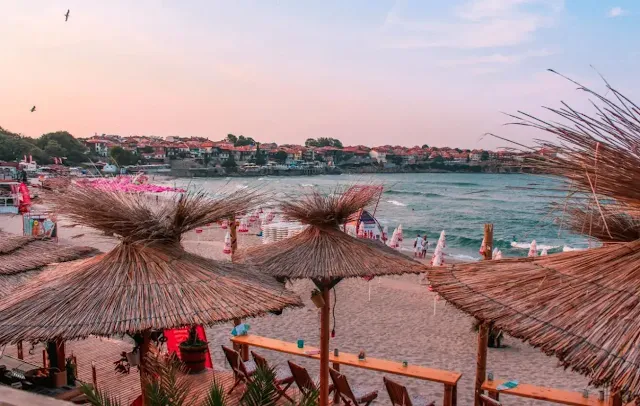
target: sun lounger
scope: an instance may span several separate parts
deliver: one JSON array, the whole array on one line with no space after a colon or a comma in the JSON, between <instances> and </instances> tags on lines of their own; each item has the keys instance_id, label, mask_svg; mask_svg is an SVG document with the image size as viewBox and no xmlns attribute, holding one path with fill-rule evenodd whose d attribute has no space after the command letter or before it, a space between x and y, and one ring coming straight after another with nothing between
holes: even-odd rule
<instances>
[{"instance_id":1,"label":"sun lounger","mask_svg":"<svg viewBox=\"0 0 640 406\"><path fill-rule=\"evenodd\" d=\"M229 395L240 383L244 382L245 384L251 381L251 376L256 372L256 366L255 362L251 361L244 362L241 358L240 354L236 351L223 345L222 348L226 358L233 371L234 379L234 384L228 392Z\"/></svg>"},{"instance_id":2,"label":"sun lounger","mask_svg":"<svg viewBox=\"0 0 640 406\"><path fill-rule=\"evenodd\" d=\"M378 397L378 390L368 391L364 391L352 390L345 376L332 368L329 371L332 380L343 402L348 406L357 406L361 404L367 406Z\"/></svg>"},{"instance_id":3,"label":"sun lounger","mask_svg":"<svg viewBox=\"0 0 640 406\"><path fill-rule=\"evenodd\" d=\"M293 399L287 395L286 391L294 382L294 378L290 370L286 368L277 368L275 371L276 374L274 382L276 388L280 394L276 400L276 402L281 398L279 397L284 397L293 403ZM268 363L265 358L259 355L255 352L251 351L252 356L257 366L263 368L269 368Z\"/></svg>"},{"instance_id":4,"label":"sun lounger","mask_svg":"<svg viewBox=\"0 0 640 406\"><path fill-rule=\"evenodd\" d=\"M435 401L428 402L428 400L420 398L416 396L410 397L406 387L395 382L385 377L384 376L383 380L388 393L390 399L393 406L435 406Z\"/></svg>"}]
</instances>

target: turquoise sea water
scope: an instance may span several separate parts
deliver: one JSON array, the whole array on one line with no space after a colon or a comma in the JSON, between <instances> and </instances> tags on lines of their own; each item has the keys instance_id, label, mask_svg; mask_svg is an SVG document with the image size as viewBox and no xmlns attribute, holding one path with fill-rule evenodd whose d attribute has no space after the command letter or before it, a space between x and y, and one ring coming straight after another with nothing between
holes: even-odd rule
<instances>
[{"instance_id":1,"label":"turquoise sea water","mask_svg":"<svg viewBox=\"0 0 640 406\"><path fill-rule=\"evenodd\" d=\"M528 245L534 238L539 246L555 247L548 252L562 251L563 247L582 248L588 246L586 237L573 234L559 228L549 213L548 204L553 201L561 201L563 194L552 190L558 184L557 180L546 177L522 174L428 174L351 175L302 177L275 177L177 180L176 185L213 191L223 188L238 189L253 186L260 186L280 197L303 193L311 188L317 188L329 194L337 185L361 182L383 184L384 192L379 202L375 215L382 224L388 226L390 234L399 223L403 225L405 239L403 248L412 249L414 235L427 233L432 250L441 230L445 230L447 237L447 254L455 258L466 260L479 259L478 250L481 244L484 223L494 223L494 246L502 251L504 256L522 256L527 254ZM522 248L515 248L510 244L515 238ZM520 188L535 187L535 191Z\"/></svg>"}]
</instances>

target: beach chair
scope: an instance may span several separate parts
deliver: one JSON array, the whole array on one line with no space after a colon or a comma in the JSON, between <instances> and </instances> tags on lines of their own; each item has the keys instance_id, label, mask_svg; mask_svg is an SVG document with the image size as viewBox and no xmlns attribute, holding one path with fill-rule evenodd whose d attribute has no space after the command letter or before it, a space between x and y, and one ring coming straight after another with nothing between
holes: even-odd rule
<instances>
[{"instance_id":1,"label":"beach chair","mask_svg":"<svg viewBox=\"0 0 640 406\"><path fill-rule=\"evenodd\" d=\"M410 397L406 387L391 380L383 376L383 379L387 392L393 406L435 406L435 401L428 402L428 400L416 396Z\"/></svg>"},{"instance_id":2,"label":"beach chair","mask_svg":"<svg viewBox=\"0 0 640 406\"><path fill-rule=\"evenodd\" d=\"M486 395L481 394L480 397L480 401L482 406L502 406L502 404L498 401L489 397Z\"/></svg>"},{"instance_id":3,"label":"beach chair","mask_svg":"<svg viewBox=\"0 0 640 406\"><path fill-rule=\"evenodd\" d=\"M249 383L253 374L256 372L256 366L255 362L251 361L244 362L241 358L240 354L236 351L223 345L222 348L226 358L233 371L234 379L234 384L228 392L229 395L240 383Z\"/></svg>"},{"instance_id":4,"label":"beach chair","mask_svg":"<svg viewBox=\"0 0 640 406\"><path fill-rule=\"evenodd\" d=\"M308 372L305 368L298 365L290 361L288 361L289 368L296 384L303 395L308 395L310 392L319 390L318 385L311 378ZM334 391L334 385L330 384L329 389L330 393Z\"/></svg>"},{"instance_id":5,"label":"beach chair","mask_svg":"<svg viewBox=\"0 0 640 406\"><path fill-rule=\"evenodd\" d=\"M288 396L286 392L290 386L294 383L294 378L292 374L289 369L283 368L277 368L275 371L276 375L274 381L275 386L280 395L277 397L276 402L281 398L279 397L285 397L288 401L295 402L292 398ZM259 355L255 352L251 351L252 356L256 365L261 368L268 369L269 367L268 363L265 358Z\"/></svg>"},{"instance_id":6,"label":"beach chair","mask_svg":"<svg viewBox=\"0 0 640 406\"><path fill-rule=\"evenodd\" d=\"M329 369L331 378L338 393L343 402L348 406L357 406L361 404L367 406L378 397L378 390L368 391L352 391L346 377L332 368Z\"/></svg>"}]
</instances>

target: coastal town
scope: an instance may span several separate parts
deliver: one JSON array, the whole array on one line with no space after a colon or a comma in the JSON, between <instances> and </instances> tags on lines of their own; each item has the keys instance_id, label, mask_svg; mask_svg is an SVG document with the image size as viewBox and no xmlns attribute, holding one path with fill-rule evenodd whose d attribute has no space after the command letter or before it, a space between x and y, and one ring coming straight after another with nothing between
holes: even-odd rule
<instances>
[{"instance_id":1,"label":"coastal town","mask_svg":"<svg viewBox=\"0 0 640 406\"><path fill-rule=\"evenodd\" d=\"M213 176L217 174L288 173L297 174L339 173L343 171L364 172L388 172L429 170L479 172L501 172L520 171L527 156L531 154L503 149L497 151L478 149L465 149L424 145L411 147L387 145L370 147L365 145L343 146L339 140L331 138L307 139L304 145L257 142L250 138L228 134L226 138L216 141L200 137L184 137L170 136L166 137L102 135L95 135L82 141L93 155L107 161L113 157L113 151L127 151L137 163L141 161L147 164L168 164L176 176ZM551 151L542 149L531 153L552 156ZM114 162L121 165L130 162Z\"/></svg>"}]
</instances>

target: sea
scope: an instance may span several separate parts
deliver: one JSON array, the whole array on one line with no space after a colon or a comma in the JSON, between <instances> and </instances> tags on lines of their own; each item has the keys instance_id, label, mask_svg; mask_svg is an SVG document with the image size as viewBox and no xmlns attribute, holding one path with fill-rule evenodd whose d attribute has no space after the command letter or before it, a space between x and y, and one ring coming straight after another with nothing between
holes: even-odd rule
<instances>
[{"instance_id":1,"label":"sea","mask_svg":"<svg viewBox=\"0 0 640 406\"><path fill-rule=\"evenodd\" d=\"M536 241L539 250L545 248L551 253L589 247L589 241L586 236L573 234L560 228L550 209L550 202L561 202L565 194L557 191L560 180L545 176L522 174L421 173L417 174L334 175L293 177L227 178L207 178L177 179L172 181L176 186L215 192L258 187L273 194L274 199L296 197L315 188L325 193L330 193L340 186L362 183L382 185L384 190L375 208L375 216L383 226L388 226L390 234L398 225L402 225L404 237L402 250L412 251L416 234L427 235L431 251L444 229L446 237L446 255L461 261L480 260L479 250L483 236L483 224L494 223L494 248L502 250L503 257L526 256L532 239Z\"/></svg>"}]
</instances>

